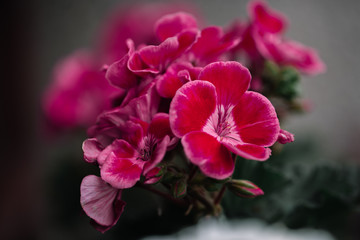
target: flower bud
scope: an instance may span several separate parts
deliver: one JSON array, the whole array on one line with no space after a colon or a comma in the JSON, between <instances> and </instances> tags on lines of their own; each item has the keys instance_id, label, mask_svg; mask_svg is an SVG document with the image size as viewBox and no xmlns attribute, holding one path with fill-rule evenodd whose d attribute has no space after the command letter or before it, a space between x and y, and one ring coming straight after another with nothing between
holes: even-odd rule
<instances>
[{"instance_id":1,"label":"flower bud","mask_svg":"<svg viewBox=\"0 0 360 240\"><path fill-rule=\"evenodd\" d=\"M294 141L294 135L291 133L282 129L280 129L280 130L277 141L282 144L284 144L289 143Z\"/></svg>"},{"instance_id":2,"label":"flower bud","mask_svg":"<svg viewBox=\"0 0 360 240\"><path fill-rule=\"evenodd\" d=\"M257 196L263 195L264 193L260 188L253 183L249 181L245 180L239 180L233 179L226 183L227 186L229 190L235 194L240 197L249 198L253 198Z\"/></svg>"},{"instance_id":3,"label":"flower bud","mask_svg":"<svg viewBox=\"0 0 360 240\"><path fill-rule=\"evenodd\" d=\"M173 195L175 198L180 198L185 196L187 192L187 182L183 179L182 179L178 181L174 184L172 189Z\"/></svg>"}]
</instances>

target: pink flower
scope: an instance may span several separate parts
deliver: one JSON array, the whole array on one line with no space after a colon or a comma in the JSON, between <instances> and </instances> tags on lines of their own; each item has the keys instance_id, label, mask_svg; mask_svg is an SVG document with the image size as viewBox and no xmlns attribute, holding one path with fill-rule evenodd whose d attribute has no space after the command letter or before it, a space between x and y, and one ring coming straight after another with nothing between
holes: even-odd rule
<instances>
[{"instance_id":1,"label":"pink flower","mask_svg":"<svg viewBox=\"0 0 360 240\"><path fill-rule=\"evenodd\" d=\"M176 62L169 66L164 74L157 77L156 82L156 88L160 96L166 98L172 98L180 87L189 81L197 79L200 72L203 69L199 67L193 67L191 63L184 61Z\"/></svg>"},{"instance_id":2,"label":"pink flower","mask_svg":"<svg viewBox=\"0 0 360 240\"><path fill-rule=\"evenodd\" d=\"M141 175L144 175L146 179L148 172L152 178L154 174L150 172L162 161L170 141L170 136L172 135L169 124L169 119L168 114L162 113L157 113L154 117L150 124L148 124L138 119L133 119L133 123L136 130L132 137L127 141L120 139L116 140L103 151L108 155L105 160L101 165L101 178L113 186L113 187L121 189L133 187L140 179Z\"/></svg>"},{"instance_id":3,"label":"pink flower","mask_svg":"<svg viewBox=\"0 0 360 240\"><path fill-rule=\"evenodd\" d=\"M112 13L104 23L99 34L100 38L98 41L99 45L98 49L104 62L105 63L109 64L122 58L127 51L126 40L130 38L134 41L136 47L142 44L160 44L154 32L154 25L162 16L180 11L184 11L199 15L195 7L188 3L171 3L146 3L136 4L130 7L121 6Z\"/></svg>"},{"instance_id":4,"label":"pink flower","mask_svg":"<svg viewBox=\"0 0 360 240\"><path fill-rule=\"evenodd\" d=\"M89 139L85 140L83 144L84 158L87 162L102 164L109 153L103 150L108 146L116 139L122 139L131 142L131 138L135 137L139 130L138 126L131 119L138 119L149 124L151 122L153 117L158 110L159 102L159 97L156 92L154 84L151 84L146 90L142 89L144 92L138 94L134 93L135 89L131 92L133 98L128 100L127 104L102 113L98 118L97 123L88 129L88 133Z\"/></svg>"},{"instance_id":5,"label":"pink flower","mask_svg":"<svg viewBox=\"0 0 360 240\"><path fill-rule=\"evenodd\" d=\"M305 46L295 41L285 40L277 35L257 32L254 30L253 35L258 49L262 56L266 58L275 62L280 65L289 65L294 67L298 70L306 74L314 75L322 73L326 71L326 67L314 49Z\"/></svg>"},{"instance_id":6,"label":"pink flower","mask_svg":"<svg viewBox=\"0 0 360 240\"><path fill-rule=\"evenodd\" d=\"M170 116L170 125L175 136L181 138L185 153L191 162L199 167L205 175L218 179L223 179L232 175L234 168L234 162L231 156L231 152L249 159L260 160L266 160L270 155L271 151L268 147L274 144L277 139L280 128L274 108L269 101L259 93L248 91L251 77L249 71L238 62L215 62L205 67L199 76L199 80L191 81L180 88L175 95L171 103L169 112Z\"/></svg>"},{"instance_id":7,"label":"pink flower","mask_svg":"<svg viewBox=\"0 0 360 240\"><path fill-rule=\"evenodd\" d=\"M97 115L102 111L110 108L112 104L112 99L122 94L122 91L110 86L100 69L94 61L92 56L88 52L80 51L69 56L57 65L54 72L54 80L52 84L46 91L43 102L46 115L51 122L58 127L66 128L81 127L87 127L95 122Z\"/></svg>"},{"instance_id":8,"label":"pink flower","mask_svg":"<svg viewBox=\"0 0 360 240\"><path fill-rule=\"evenodd\" d=\"M83 179L80 187L80 191L81 195L80 200L81 205L85 213L94 221L93 224L97 230L103 233L108 230L115 225L123 211L126 204L125 202L121 200L121 196L122 190L116 189L112 187L105 182L99 177L93 175L89 175Z\"/></svg>"},{"instance_id":9,"label":"pink flower","mask_svg":"<svg viewBox=\"0 0 360 240\"><path fill-rule=\"evenodd\" d=\"M272 9L263 1L251 1L248 5L248 11L252 22L256 27L262 31L272 33L280 33L284 31L286 27L288 21L287 19L283 14Z\"/></svg>"}]
</instances>

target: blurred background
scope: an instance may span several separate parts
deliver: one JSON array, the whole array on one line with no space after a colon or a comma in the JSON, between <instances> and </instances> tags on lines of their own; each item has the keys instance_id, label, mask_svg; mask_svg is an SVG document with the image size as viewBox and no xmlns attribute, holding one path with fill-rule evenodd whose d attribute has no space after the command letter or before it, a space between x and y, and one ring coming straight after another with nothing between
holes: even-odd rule
<instances>
[{"instance_id":1,"label":"blurred background","mask_svg":"<svg viewBox=\"0 0 360 240\"><path fill-rule=\"evenodd\" d=\"M79 188L81 180L84 176L96 171L82 162L81 142L87 137L84 131L63 133L59 138L47 130L41 104L42 94L51 80L53 67L58 61L77 49L93 47L102 24L110 12L119 7L144 1L87 0L69 1L22 0L2 2L1 43L1 98L2 148L0 187L0 239L111 239L124 228L141 227L147 224L146 220L151 221L152 207L130 211L115 229L104 235L100 234L89 225L87 216L81 212L79 201ZM360 221L359 207L360 123L360 69L358 65L360 56L360 20L359 15L360 1L354 0L339 1L333 0L305 1L269 0L269 5L288 16L291 24L286 35L318 50L328 69L325 74L309 78L303 77L301 81L303 98L311 102L312 109L310 113L290 116L284 128L295 134L296 141L285 148L283 156L267 161L268 166L274 161L275 170L264 167L250 166L255 176L274 173L277 185L268 189L271 199L237 203L243 206L266 208L274 211L251 211L231 209L235 203L230 199L223 200L228 218L246 217L257 218L269 223L280 222L293 229L306 227L330 231L337 239L360 239L359 231ZM191 2L210 24L224 26L236 18L246 18L246 1L235 0L217 1L195 0ZM167 231L143 229L133 236L128 235L125 239L134 239L151 234L171 233L176 230L169 227ZM296 195L310 188L315 188L308 194ZM180 226L187 225L186 220L178 219ZM128 199L136 198L136 193L129 193ZM158 203L149 196L149 205ZM292 165L285 164L290 159L296 159ZM285 177L275 174L287 170ZM257 185L261 186L261 179L255 177ZM347 226L336 227L341 225L336 219ZM139 222L144 213L147 217ZM279 207L276 212L271 206ZM140 203L142 199L134 199Z\"/></svg>"}]
</instances>

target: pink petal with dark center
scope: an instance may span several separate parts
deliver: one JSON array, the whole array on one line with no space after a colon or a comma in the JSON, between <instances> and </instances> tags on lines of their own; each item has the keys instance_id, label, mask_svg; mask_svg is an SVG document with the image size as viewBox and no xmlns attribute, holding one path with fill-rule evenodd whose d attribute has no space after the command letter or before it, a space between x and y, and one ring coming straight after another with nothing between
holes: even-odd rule
<instances>
[{"instance_id":1,"label":"pink petal with dark center","mask_svg":"<svg viewBox=\"0 0 360 240\"><path fill-rule=\"evenodd\" d=\"M279 33L285 30L287 23L288 22L286 17L281 13L273 10L269 8L265 2L261 1L253 1L249 3L248 7L248 11L251 18L254 24L259 25L257 26L261 28L261 30L272 33Z\"/></svg>"},{"instance_id":2,"label":"pink petal with dark center","mask_svg":"<svg viewBox=\"0 0 360 240\"><path fill-rule=\"evenodd\" d=\"M151 152L151 157L149 161L145 162L143 174L145 175L155 167L161 162L165 155L167 150L167 146L168 146L170 141L170 137L169 136L165 136L161 141L157 142L155 146L154 147L152 154Z\"/></svg>"},{"instance_id":3,"label":"pink petal with dark center","mask_svg":"<svg viewBox=\"0 0 360 240\"><path fill-rule=\"evenodd\" d=\"M228 61L230 62L218 62L212 63L206 66L200 74L199 79L211 82L216 88L218 99L218 103L224 106L235 105L239 102L239 100L246 90L249 88L251 76L249 70L238 62Z\"/></svg>"},{"instance_id":4,"label":"pink petal with dark center","mask_svg":"<svg viewBox=\"0 0 360 240\"><path fill-rule=\"evenodd\" d=\"M231 176L234 170L234 162L231 156L230 151L215 138L207 133L197 131L186 134L182 139L182 143L186 155L193 164L197 165L204 174L210 177L217 179L224 179Z\"/></svg>"},{"instance_id":5,"label":"pink petal with dark center","mask_svg":"<svg viewBox=\"0 0 360 240\"><path fill-rule=\"evenodd\" d=\"M235 145L224 142L224 144L229 150L237 155L238 155L247 159L262 161L266 160L270 157L271 153L271 149L259 146L252 144L241 144Z\"/></svg>"},{"instance_id":6,"label":"pink petal with dark center","mask_svg":"<svg viewBox=\"0 0 360 240\"><path fill-rule=\"evenodd\" d=\"M214 85L208 82L204 81L195 80L186 84L179 89L176 93L170 105L169 113L170 121L170 125L173 132L175 136L180 137L184 136L188 132L201 130L206 123L211 114L215 111L216 103L216 91Z\"/></svg>"},{"instance_id":7,"label":"pink petal with dark center","mask_svg":"<svg viewBox=\"0 0 360 240\"><path fill-rule=\"evenodd\" d=\"M103 149L103 147L99 141L95 138L89 138L91 139L86 139L83 143L82 147L84 154L84 158L87 162L92 163L96 162L98 156L101 152Z\"/></svg>"},{"instance_id":8,"label":"pink petal with dark center","mask_svg":"<svg viewBox=\"0 0 360 240\"><path fill-rule=\"evenodd\" d=\"M280 128L278 119L274 108L268 99L259 93L248 91L241 98L238 104L234 108L232 112L233 117L236 125L236 129L238 132L242 141L248 143L255 144L261 146L270 146L276 142Z\"/></svg>"},{"instance_id":9,"label":"pink petal with dark center","mask_svg":"<svg viewBox=\"0 0 360 240\"><path fill-rule=\"evenodd\" d=\"M119 157L112 151L101 168L101 178L115 188L123 189L125 188L129 188L133 187L140 178L145 162L141 160L136 157L128 158L123 158Z\"/></svg>"},{"instance_id":10,"label":"pink petal with dark center","mask_svg":"<svg viewBox=\"0 0 360 240\"><path fill-rule=\"evenodd\" d=\"M80 191L81 195L80 200L81 205L86 214L95 221L98 225L97 229L102 232L104 232L116 224L123 210L126 203L121 200L121 190L113 188L105 182L99 177L93 175L89 175L84 178L82 182L80 187Z\"/></svg>"},{"instance_id":11,"label":"pink petal with dark center","mask_svg":"<svg viewBox=\"0 0 360 240\"><path fill-rule=\"evenodd\" d=\"M176 35L184 30L191 28L197 28L197 23L195 18L191 15L187 13L183 12L176 12L178 13L169 14L164 16L158 20L155 24L155 31L158 38L162 41L170 37L172 37Z\"/></svg>"}]
</instances>

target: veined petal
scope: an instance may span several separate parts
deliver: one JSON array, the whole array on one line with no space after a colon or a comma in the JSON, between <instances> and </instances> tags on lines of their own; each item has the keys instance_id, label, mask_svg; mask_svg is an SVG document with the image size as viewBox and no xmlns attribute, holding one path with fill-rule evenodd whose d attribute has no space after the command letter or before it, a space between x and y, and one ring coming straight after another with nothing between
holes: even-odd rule
<instances>
[{"instance_id":1,"label":"veined petal","mask_svg":"<svg viewBox=\"0 0 360 240\"><path fill-rule=\"evenodd\" d=\"M241 144L235 145L224 142L223 144L232 152L238 155L247 159L262 161L266 160L270 157L271 153L271 149L263 147L253 144Z\"/></svg>"},{"instance_id":2,"label":"veined petal","mask_svg":"<svg viewBox=\"0 0 360 240\"><path fill-rule=\"evenodd\" d=\"M204 81L195 80L186 84L179 89L176 93L170 105L169 113L170 119L170 125L173 132L177 137L182 137L187 133L193 131L201 130L206 123L211 114L215 111L216 103L216 91L214 85L208 82Z\"/></svg>"},{"instance_id":3,"label":"veined petal","mask_svg":"<svg viewBox=\"0 0 360 240\"><path fill-rule=\"evenodd\" d=\"M167 150L167 146L168 146L170 141L170 137L169 136L165 136L161 141L157 143L154 150L151 155L151 159L149 161L145 162L143 174L145 175L154 168L158 164L161 162L165 155Z\"/></svg>"},{"instance_id":4,"label":"veined petal","mask_svg":"<svg viewBox=\"0 0 360 240\"><path fill-rule=\"evenodd\" d=\"M100 166L104 164L111 153L113 153L116 157L121 158L133 158L136 156L136 152L134 148L127 142L123 140L118 139L113 141L113 143L108 146L98 155L98 159L97 159Z\"/></svg>"},{"instance_id":5,"label":"veined petal","mask_svg":"<svg viewBox=\"0 0 360 240\"><path fill-rule=\"evenodd\" d=\"M249 88L251 76L249 70L238 62L231 61L227 62L217 62L207 65L199 75L199 79L211 82L216 88L218 99L218 103L227 106L232 105L236 105L239 101L244 92Z\"/></svg>"},{"instance_id":6,"label":"veined petal","mask_svg":"<svg viewBox=\"0 0 360 240\"><path fill-rule=\"evenodd\" d=\"M108 183L114 187L120 189L129 188L133 187L140 178L145 162L141 160L139 160L135 157L129 158L123 158L116 156L114 152L111 152L104 163L101 168L101 178Z\"/></svg>"},{"instance_id":7,"label":"veined petal","mask_svg":"<svg viewBox=\"0 0 360 240\"><path fill-rule=\"evenodd\" d=\"M261 146L270 146L276 142L280 129L279 122L274 108L268 99L259 93L249 91L244 93L239 102L234 108L232 112L233 118L236 125L236 129L238 132L242 141L248 143L255 144Z\"/></svg>"},{"instance_id":8,"label":"veined petal","mask_svg":"<svg viewBox=\"0 0 360 240\"><path fill-rule=\"evenodd\" d=\"M197 131L186 134L182 139L182 143L186 155L192 163L198 166L204 174L210 177L217 179L224 179L232 175L234 168L234 162L232 159L230 151L214 137L206 133L200 131Z\"/></svg>"},{"instance_id":9,"label":"veined petal","mask_svg":"<svg viewBox=\"0 0 360 240\"><path fill-rule=\"evenodd\" d=\"M100 154L103 149L103 147L99 141L95 138L89 138L91 139L86 139L83 143L82 147L84 154L84 158L87 162L92 163L94 163L97 159L98 155Z\"/></svg>"},{"instance_id":10,"label":"veined petal","mask_svg":"<svg viewBox=\"0 0 360 240\"><path fill-rule=\"evenodd\" d=\"M184 30L191 28L197 28L197 22L195 18L191 15L187 13L183 12L176 12L178 13L169 14L164 16L158 20L155 24L155 31L158 38L162 41L163 41L169 37L172 37L181 32Z\"/></svg>"},{"instance_id":11,"label":"veined petal","mask_svg":"<svg viewBox=\"0 0 360 240\"><path fill-rule=\"evenodd\" d=\"M95 221L95 223L99 225L97 228L99 231L104 232L116 224L123 210L126 203L121 200L121 190L116 189L112 187L102 180L101 178L94 175L89 175L83 179L80 187L80 191L81 195L80 200L81 205L86 214Z\"/></svg>"}]
</instances>

